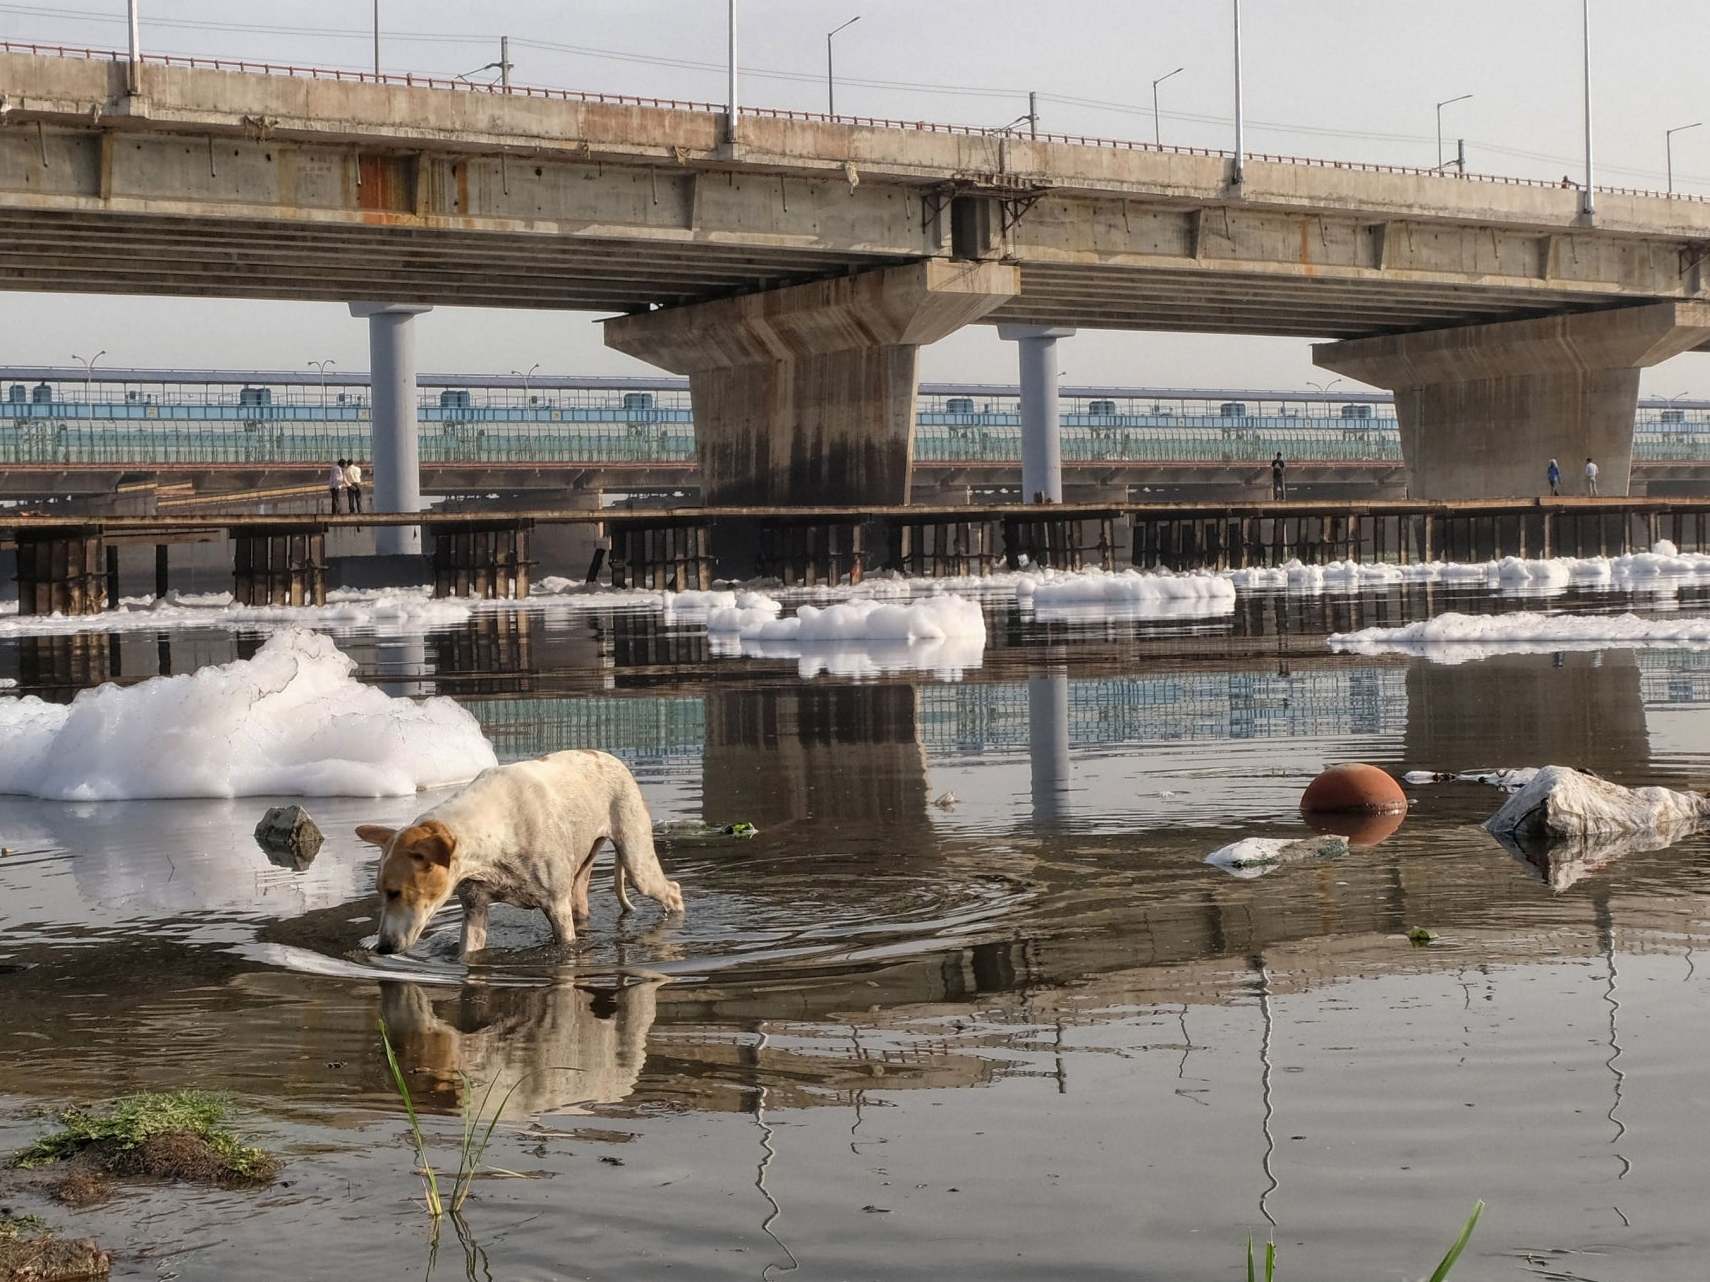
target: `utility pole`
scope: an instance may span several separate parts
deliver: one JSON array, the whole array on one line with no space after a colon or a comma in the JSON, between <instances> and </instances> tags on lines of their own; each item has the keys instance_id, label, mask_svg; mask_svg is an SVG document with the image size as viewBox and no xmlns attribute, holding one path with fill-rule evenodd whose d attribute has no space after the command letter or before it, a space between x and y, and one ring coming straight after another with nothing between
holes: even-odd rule
<instances>
[{"instance_id":1,"label":"utility pole","mask_svg":"<svg viewBox=\"0 0 1710 1282\"><path fill-rule=\"evenodd\" d=\"M380 61L380 0L373 0L373 49L374 75L378 81L381 74Z\"/></svg>"},{"instance_id":2,"label":"utility pole","mask_svg":"<svg viewBox=\"0 0 1710 1282\"><path fill-rule=\"evenodd\" d=\"M1445 106L1470 99L1474 96L1469 93L1446 100L1439 101L1436 105L1436 168L1439 173L1445 166L1442 137L1442 111Z\"/></svg>"},{"instance_id":3,"label":"utility pole","mask_svg":"<svg viewBox=\"0 0 1710 1282\"><path fill-rule=\"evenodd\" d=\"M1028 117L1030 138L1037 138L1038 130L1037 95L1036 91L1028 91L1029 104Z\"/></svg>"},{"instance_id":4,"label":"utility pole","mask_svg":"<svg viewBox=\"0 0 1710 1282\"><path fill-rule=\"evenodd\" d=\"M503 34L500 38L500 56L499 65L501 85L506 92L510 90L512 65L508 55L508 36Z\"/></svg>"}]
</instances>

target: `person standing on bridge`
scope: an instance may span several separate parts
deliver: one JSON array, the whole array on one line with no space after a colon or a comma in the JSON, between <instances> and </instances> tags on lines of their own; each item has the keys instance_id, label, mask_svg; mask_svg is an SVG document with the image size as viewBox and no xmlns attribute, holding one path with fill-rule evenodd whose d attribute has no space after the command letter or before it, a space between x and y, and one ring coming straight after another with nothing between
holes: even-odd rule
<instances>
[{"instance_id":1,"label":"person standing on bridge","mask_svg":"<svg viewBox=\"0 0 1710 1282\"><path fill-rule=\"evenodd\" d=\"M340 508L340 499L346 488L347 483L345 469L348 460L338 459L331 468L327 478L331 502L330 512L338 515Z\"/></svg>"},{"instance_id":2,"label":"person standing on bridge","mask_svg":"<svg viewBox=\"0 0 1710 1282\"><path fill-rule=\"evenodd\" d=\"M1585 463L1586 492L1588 496L1598 496L1599 492L1598 485L1599 468L1592 458L1588 456Z\"/></svg>"},{"instance_id":3,"label":"person standing on bridge","mask_svg":"<svg viewBox=\"0 0 1710 1282\"><path fill-rule=\"evenodd\" d=\"M363 475L357 460L348 460L343 468L347 497L347 510L354 514L360 514L362 510L362 491Z\"/></svg>"},{"instance_id":4,"label":"person standing on bridge","mask_svg":"<svg viewBox=\"0 0 1710 1282\"><path fill-rule=\"evenodd\" d=\"M1286 500L1286 484L1285 473L1286 465L1282 452L1278 451L1271 463L1271 469L1273 489L1273 499L1280 500Z\"/></svg>"},{"instance_id":5,"label":"person standing on bridge","mask_svg":"<svg viewBox=\"0 0 1710 1282\"><path fill-rule=\"evenodd\" d=\"M1551 496L1559 496L1560 490L1561 472L1557 458L1552 457L1549 461L1546 473Z\"/></svg>"}]
</instances>

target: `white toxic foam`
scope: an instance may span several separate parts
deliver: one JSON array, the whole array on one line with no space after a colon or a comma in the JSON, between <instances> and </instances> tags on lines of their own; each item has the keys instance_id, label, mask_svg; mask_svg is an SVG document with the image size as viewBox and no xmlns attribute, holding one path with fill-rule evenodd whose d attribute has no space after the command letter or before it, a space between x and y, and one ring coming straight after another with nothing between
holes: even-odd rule
<instances>
[{"instance_id":1,"label":"white toxic foam","mask_svg":"<svg viewBox=\"0 0 1710 1282\"><path fill-rule=\"evenodd\" d=\"M391 633L453 627L469 618L474 606L468 601L432 598L428 588L332 590L325 606L237 606L231 593L183 594L174 592L159 600L152 597L122 598L117 609L89 616L7 614L0 617L0 635L59 635L94 632L156 631L190 628L257 629L280 625Z\"/></svg>"},{"instance_id":2,"label":"white toxic foam","mask_svg":"<svg viewBox=\"0 0 1710 1282\"><path fill-rule=\"evenodd\" d=\"M906 603L858 598L821 608L803 604L792 618L776 618L776 602L760 601L716 611L707 620L714 653L753 658L795 659L804 679L824 673L849 677L864 677L905 670L929 671L946 680L959 679L965 670L981 666L986 636L983 614L978 602L954 595L934 595Z\"/></svg>"},{"instance_id":3,"label":"white toxic foam","mask_svg":"<svg viewBox=\"0 0 1710 1282\"><path fill-rule=\"evenodd\" d=\"M1398 627L1375 627L1328 637L1332 650L1362 654L1407 653L1449 663L1464 662L1497 654L1578 649L1643 648L1699 648L1710 646L1710 618L1663 620L1641 618L1633 613L1592 615L1521 612L1492 615L1471 615L1452 612Z\"/></svg>"},{"instance_id":4,"label":"white toxic foam","mask_svg":"<svg viewBox=\"0 0 1710 1282\"><path fill-rule=\"evenodd\" d=\"M1228 571L1228 578L1241 590L1279 590L1304 594L1366 590L1413 583L1482 586L1509 594L1544 595L1559 593L1570 587L1670 593L1697 580L1710 581L1710 554L1680 552L1673 543L1662 539L1648 551L1609 557L1504 558L1482 562L1424 562L1404 565L1349 561L1310 566L1295 560L1278 567L1260 567Z\"/></svg>"},{"instance_id":5,"label":"white toxic foam","mask_svg":"<svg viewBox=\"0 0 1710 1282\"><path fill-rule=\"evenodd\" d=\"M0 699L0 793L83 801L141 798L222 798L263 795L330 796L393 796L464 781L497 762L474 717L450 699L397 699L353 679L356 664L325 635L292 629L272 636L252 658L179 676L154 678L130 687L108 685L80 693L70 705L51 704L32 697Z\"/></svg>"},{"instance_id":6,"label":"white toxic foam","mask_svg":"<svg viewBox=\"0 0 1710 1282\"><path fill-rule=\"evenodd\" d=\"M1084 618L1172 618L1215 617L1234 613L1236 585L1226 576L1209 573L1142 573L1131 569L1118 572L1090 568L1071 573L1020 576L1015 586L1018 602L1044 621Z\"/></svg>"}]
</instances>

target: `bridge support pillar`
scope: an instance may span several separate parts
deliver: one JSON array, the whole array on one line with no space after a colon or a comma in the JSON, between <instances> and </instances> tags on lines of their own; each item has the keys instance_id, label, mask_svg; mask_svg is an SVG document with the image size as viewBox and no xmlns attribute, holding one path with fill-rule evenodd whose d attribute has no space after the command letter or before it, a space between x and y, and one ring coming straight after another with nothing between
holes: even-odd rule
<instances>
[{"instance_id":1,"label":"bridge support pillar","mask_svg":"<svg viewBox=\"0 0 1710 1282\"><path fill-rule=\"evenodd\" d=\"M1628 494L1640 370L1710 341L1710 303L1668 302L1631 307L1321 344L1313 348L1314 364L1358 381L1394 390L1410 498L1455 499L1527 496L1547 492L1545 470L1550 457L1559 459L1566 493L1584 493L1583 470L1587 456L1599 464L1602 495Z\"/></svg>"},{"instance_id":2,"label":"bridge support pillar","mask_svg":"<svg viewBox=\"0 0 1710 1282\"><path fill-rule=\"evenodd\" d=\"M1019 351L1023 502L1063 502L1060 438L1061 430L1056 343L1061 338L1074 336L1074 328L1008 324L998 326L1000 339L1017 342Z\"/></svg>"},{"instance_id":3,"label":"bridge support pillar","mask_svg":"<svg viewBox=\"0 0 1710 1282\"><path fill-rule=\"evenodd\" d=\"M416 370L413 319L432 308L422 305L350 303L351 316L368 319L371 360L371 399L372 449L370 490L374 512L414 512L422 509L416 410ZM421 530L415 526L384 526L375 528L375 551L381 555L419 555L422 549Z\"/></svg>"},{"instance_id":4,"label":"bridge support pillar","mask_svg":"<svg viewBox=\"0 0 1710 1282\"><path fill-rule=\"evenodd\" d=\"M614 319L605 325L607 346L690 378L703 497L708 506L767 505L898 505L907 503L912 470L918 348L981 318L1019 292L1019 269L1001 264L932 259L855 275Z\"/></svg>"}]
</instances>

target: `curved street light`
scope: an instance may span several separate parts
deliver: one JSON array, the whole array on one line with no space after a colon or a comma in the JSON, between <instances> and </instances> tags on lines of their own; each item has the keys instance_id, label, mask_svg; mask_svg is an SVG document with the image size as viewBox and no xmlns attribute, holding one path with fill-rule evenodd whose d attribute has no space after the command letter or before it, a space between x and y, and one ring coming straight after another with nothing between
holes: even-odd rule
<instances>
[{"instance_id":1,"label":"curved street light","mask_svg":"<svg viewBox=\"0 0 1710 1282\"><path fill-rule=\"evenodd\" d=\"M1436 115L1437 169L1439 173L1444 167L1442 136L1442 111L1445 106L1470 99L1475 95L1468 93L1436 103Z\"/></svg>"},{"instance_id":2,"label":"curved street light","mask_svg":"<svg viewBox=\"0 0 1710 1282\"><path fill-rule=\"evenodd\" d=\"M1161 133L1158 88L1161 84L1185 70L1185 67L1178 66L1176 69L1152 81L1152 91L1154 111L1154 140L1155 146L1161 146Z\"/></svg>"},{"instance_id":3,"label":"curved street light","mask_svg":"<svg viewBox=\"0 0 1710 1282\"><path fill-rule=\"evenodd\" d=\"M842 31L860 20L861 15L856 15L837 27L828 32L826 37L827 69L828 115L836 116L833 65L833 37Z\"/></svg>"},{"instance_id":4,"label":"curved street light","mask_svg":"<svg viewBox=\"0 0 1710 1282\"><path fill-rule=\"evenodd\" d=\"M85 365L85 397L87 402L91 396L90 387L93 367L96 362L107 354L105 349L101 349L94 356L86 358L74 353L71 357Z\"/></svg>"},{"instance_id":5,"label":"curved street light","mask_svg":"<svg viewBox=\"0 0 1710 1282\"><path fill-rule=\"evenodd\" d=\"M1694 123L1665 130L1665 147L1667 171L1667 190L1669 194L1673 195L1672 162L1672 138L1675 133L1686 131L1700 127L1704 122L1694 122Z\"/></svg>"},{"instance_id":6,"label":"curved street light","mask_svg":"<svg viewBox=\"0 0 1710 1282\"><path fill-rule=\"evenodd\" d=\"M309 360L306 365L318 368L320 376L320 384L322 395L322 405L326 406L327 400L326 371L328 366L335 365L336 361L330 358L323 360Z\"/></svg>"},{"instance_id":7,"label":"curved street light","mask_svg":"<svg viewBox=\"0 0 1710 1282\"><path fill-rule=\"evenodd\" d=\"M526 372L512 368L510 373L521 377L523 381L523 388L525 395L525 404L528 403L529 391L529 380L540 367L540 362L535 362Z\"/></svg>"}]
</instances>

